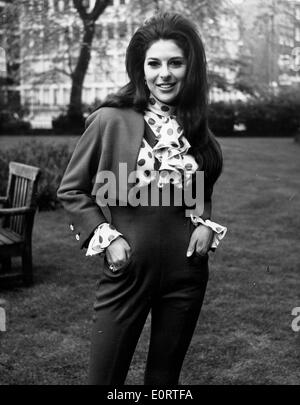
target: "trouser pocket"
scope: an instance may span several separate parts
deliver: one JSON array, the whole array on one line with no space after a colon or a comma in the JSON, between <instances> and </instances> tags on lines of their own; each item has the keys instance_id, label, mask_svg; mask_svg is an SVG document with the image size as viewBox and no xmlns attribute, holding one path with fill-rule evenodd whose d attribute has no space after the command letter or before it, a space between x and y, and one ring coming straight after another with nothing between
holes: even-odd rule
<instances>
[{"instance_id":1,"label":"trouser pocket","mask_svg":"<svg viewBox=\"0 0 300 405\"><path fill-rule=\"evenodd\" d=\"M113 270L110 266L105 255L103 265L104 267L104 274L110 277L111 278L118 278L124 276L128 272L132 259L133 254L131 254L131 255L127 261L120 267L116 270Z\"/></svg>"}]
</instances>

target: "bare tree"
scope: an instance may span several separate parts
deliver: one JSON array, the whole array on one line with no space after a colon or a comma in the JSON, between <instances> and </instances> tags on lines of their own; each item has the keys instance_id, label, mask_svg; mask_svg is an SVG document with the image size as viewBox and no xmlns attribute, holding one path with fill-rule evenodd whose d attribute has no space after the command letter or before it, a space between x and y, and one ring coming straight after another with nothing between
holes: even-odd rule
<instances>
[{"instance_id":1,"label":"bare tree","mask_svg":"<svg viewBox=\"0 0 300 405\"><path fill-rule=\"evenodd\" d=\"M47 7L49 1L41 0L18 0L10 3L10 11L9 16L6 20L4 30L6 36L10 38L8 47L13 50L20 48L20 52L11 52L7 54L10 61L9 80L13 83L18 84L18 76L21 71L21 82L30 85L34 88L40 84L64 83L66 79L70 80L71 88L68 110L68 115L73 122L73 117L81 117L83 108L82 101L83 83L88 71L92 50L97 49L95 62L99 71L109 75L110 65L109 58L107 51L110 45L125 48L128 41L125 36L120 44L102 40L99 19L109 4L110 0L96 0L92 2L84 0L72 0L73 8L70 1L63 2L64 11L59 10L60 2L55 1L56 9L51 11ZM224 66L234 63L224 52L225 48L222 44L222 35L219 29L219 18L226 12L234 12L231 2L226 0L153 0L130 0L122 12L127 12L126 21L132 22L133 26L138 26L148 15L162 11L175 11L190 18L197 24L205 42L210 68L215 62ZM221 78L215 73L210 75L211 81L219 86L224 86ZM32 56L39 61L34 63ZM19 15L19 22L15 16ZM90 3L94 4L91 9Z\"/></svg>"},{"instance_id":2,"label":"bare tree","mask_svg":"<svg viewBox=\"0 0 300 405\"><path fill-rule=\"evenodd\" d=\"M96 0L93 9L88 13L84 0L73 0L74 6L81 18L84 30L80 48L80 51L74 71L72 73L72 84L68 114L70 118L82 115L82 91L83 83L89 64L91 57L91 48L95 32L95 23L108 5L110 0Z\"/></svg>"},{"instance_id":3,"label":"bare tree","mask_svg":"<svg viewBox=\"0 0 300 405\"><path fill-rule=\"evenodd\" d=\"M109 4L111 0L95 0L93 8L89 8L89 2L82 0L73 0L73 8L69 7L69 2L65 2L63 13L56 9L52 14L48 8L48 1L40 0L33 0L29 1L21 0L8 3L3 12L2 17L3 36L0 45L7 49L8 65L9 65L7 82L13 85L17 85L21 82L34 86L43 83L62 83L67 76L71 81L71 88L68 114L72 119L76 116L80 117L82 113L82 93L83 83L90 63L92 46L95 33L96 22ZM37 58L47 55L47 60L41 68L41 62L35 63ZM102 45L97 43L98 54L105 53Z\"/></svg>"}]
</instances>

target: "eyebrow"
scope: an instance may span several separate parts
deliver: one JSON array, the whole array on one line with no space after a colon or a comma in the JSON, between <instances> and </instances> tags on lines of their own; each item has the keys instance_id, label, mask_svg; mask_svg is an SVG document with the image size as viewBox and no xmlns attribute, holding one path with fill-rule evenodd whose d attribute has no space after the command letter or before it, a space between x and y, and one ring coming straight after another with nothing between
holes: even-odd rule
<instances>
[{"instance_id":1,"label":"eyebrow","mask_svg":"<svg viewBox=\"0 0 300 405\"><path fill-rule=\"evenodd\" d=\"M185 57L183 56L174 56L176 57L172 57L168 60L185 59ZM155 60L160 60L160 58L150 57L145 58L148 60L153 60L157 61Z\"/></svg>"}]
</instances>

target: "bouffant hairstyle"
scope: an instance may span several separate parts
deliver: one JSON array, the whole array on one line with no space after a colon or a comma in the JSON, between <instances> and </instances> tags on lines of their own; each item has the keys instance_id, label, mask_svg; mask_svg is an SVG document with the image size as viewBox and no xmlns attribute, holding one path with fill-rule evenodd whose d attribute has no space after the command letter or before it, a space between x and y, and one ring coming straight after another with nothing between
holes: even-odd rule
<instances>
[{"instance_id":1,"label":"bouffant hairstyle","mask_svg":"<svg viewBox=\"0 0 300 405\"><path fill-rule=\"evenodd\" d=\"M149 96L149 90L145 82L144 71L144 63L147 51L153 43L159 40L172 40L183 50L187 63L187 70L177 102L176 108L178 121L184 130L184 134L191 144L190 152L194 155L200 167L205 173L205 177L209 185L213 185L222 171L222 154L219 144L209 129L207 113L208 107L208 91L206 58L203 43L196 27L192 22L179 14L169 13L159 13L148 19L136 30L131 39L126 52L126 66L129 82L115 94L109 95L100 107L107 106L122 108L133 108L137 111L143 113L147 107Z\"/></svg>"}]
</instances>

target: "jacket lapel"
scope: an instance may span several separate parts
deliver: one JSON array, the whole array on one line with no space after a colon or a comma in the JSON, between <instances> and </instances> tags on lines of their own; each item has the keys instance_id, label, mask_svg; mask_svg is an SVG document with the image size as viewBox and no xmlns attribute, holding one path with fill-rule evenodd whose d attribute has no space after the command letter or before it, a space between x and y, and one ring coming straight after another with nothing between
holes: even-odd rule
<instances>
[{"instance_id":1,"label":"jacket lapel","mask_svg":"<svg viewBox=\"0 0 300 405\"><path fill-rule=\"evenodd\" d=\"M123 163L127 163L128 174L136 170L137 161L139 152L144 135L145 127L143 115L131 109L126 109L120 111L122 115L124 127L119 133L119 159L114 160L114 165L116 164L118 166L119 162ZM114 168L118 170L118 167Z\"/></svg>"}]
</instances>

